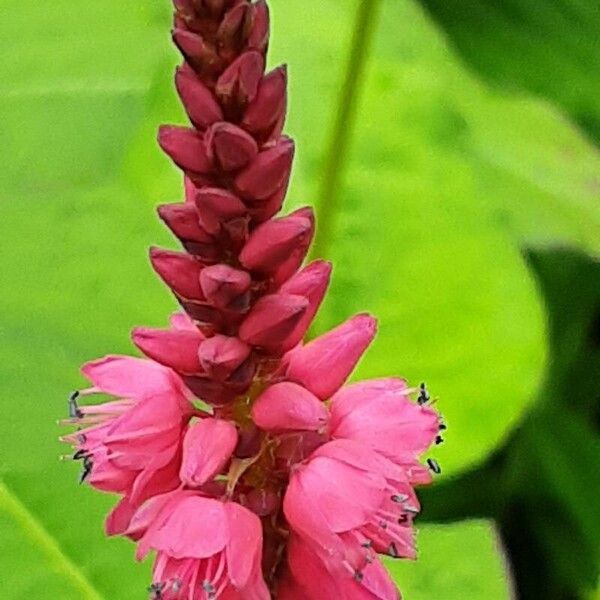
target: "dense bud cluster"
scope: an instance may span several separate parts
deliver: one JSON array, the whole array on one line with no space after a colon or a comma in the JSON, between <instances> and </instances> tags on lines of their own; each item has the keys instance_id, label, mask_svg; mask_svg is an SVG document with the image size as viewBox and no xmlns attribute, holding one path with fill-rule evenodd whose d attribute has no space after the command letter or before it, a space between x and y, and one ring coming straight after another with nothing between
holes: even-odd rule
<instances>
[{"instance_id":1,"label":"dense bud cluster","mask_svg":"<svg viewBox=\"0 0 600 600\"><path fill-rule=\"evenodd\" d=\"M279 217L290 177L295 144L281 133L285 122L287 74L284 66L265 73L265 57L269 36L269 15L265 0L175 0L173 39L185 59L175 73L175 84L191 126L162 126L158 144L184 173L185 201L158 207L159 216L180 242L182 251L150 249L151 264L182 306L167 329L135 328L132 340L147 359L111 356L86 364L82 371L92 384L78 396L102 393L116 398L100 404L79 405L73 395L69 421L80 428L63 439L76 447L75 458L84 460L84 479L99 489L123 496L107 519L107 533L124 535L138 542L138 557L157 552L151 597L169 599L396 599L399 594L376 556L380 552L396 557L414 557L412 520L419 508L413 486L429 482L431 476L418 458L435 441L441 427L438 415L425 403L414 403L404 379L387 378L342 387L376 333L376 322L370 315L358 315L306 345L302 341L326 293L332 265L319 259L303 267L316 224L310 207Z\"/></svg>"}]
</instances>

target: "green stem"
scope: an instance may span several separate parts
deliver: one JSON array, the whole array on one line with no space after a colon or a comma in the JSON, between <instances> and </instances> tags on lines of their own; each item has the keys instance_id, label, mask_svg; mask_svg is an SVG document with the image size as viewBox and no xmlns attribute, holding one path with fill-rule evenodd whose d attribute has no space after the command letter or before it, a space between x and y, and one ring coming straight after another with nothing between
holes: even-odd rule
<instances>
[{"instance_id":1,"label":"green stem","mask_svg":"<svg viewBox=\"0 0 600 600\"><path fill-rule=\"evenodd\" d=\"M357 103L361 87L371 39L377 19L378 10L382 0L360 0L356 16L350 51L348 58L345 77L337 105L336 115L325 160L325 165L316 208L317 216L317 231L311 254L312 258L323 257L327 255L338 207L339 187L349 148Z\"/></svg>"}]
</instances>

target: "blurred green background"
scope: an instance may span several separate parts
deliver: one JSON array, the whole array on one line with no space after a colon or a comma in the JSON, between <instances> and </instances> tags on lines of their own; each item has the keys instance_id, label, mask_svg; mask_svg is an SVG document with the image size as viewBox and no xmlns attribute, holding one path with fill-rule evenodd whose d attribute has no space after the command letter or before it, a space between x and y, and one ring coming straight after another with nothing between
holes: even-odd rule
<instances>
[{"instance_id":1,"label":"blurred green background","mask_svg":"<svg viewBox=\"0 0 600 600\"><path fill-rule=\"evenodd\" d=\"M600 535L600 349L600 152L600 4L586 0L271 0L273 27L270 64L289 63L290 109L287 131L297 140L297 155L287 208L316 203L320 223L316 252L335 261L334 282L315 329L321 331L357 311L368 310L380 317L380 334L356 376L399 374L428 384L449 426L445 444L431 452L444 469L436 484L421 494L425 509L420 520L419 562L389 565L407 600L540 598L566 600L596 597ZM133 351L127 332L135 324L162 326L175 303L150 271L145 248L151 244L174 245L155 217L155 204L181 198L180 176L158 149L154 136L159 122L184 123L171 81L178 58L169 41L169 0L127 2L2 0L0 26L4 58L0 65L2 292L0 296L0 355L3 407L0 423L0 597L10 599L144 599L151 565L135 565L131 543L103 538L102 518L114 500L77 484L76 466L59 462L56 420L65 414L67 393L80 385L79 364L106 353Z\"/></svg>"}]
</instances>

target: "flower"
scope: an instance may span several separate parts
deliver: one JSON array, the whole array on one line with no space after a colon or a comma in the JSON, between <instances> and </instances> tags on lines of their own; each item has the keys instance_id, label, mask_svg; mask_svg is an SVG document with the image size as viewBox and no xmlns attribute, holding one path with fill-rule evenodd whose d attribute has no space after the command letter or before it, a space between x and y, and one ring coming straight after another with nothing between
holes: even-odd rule
<instances>
[{"instance_id":1,"label":"flower","mask_svg":"<svg viewBox=\"0 0 600 600\"><path fill-rule=\"evenodd\" d=\"M146 359L110 356L82 367L93 386L71 397L69 423L80 429L64 437L84 464L83 480L103 491L122 495L106 522L107 533L123 535L138 543L137 558L156 552L150 595L154 599L227 600L307 599L396 600L399 594L377 556L415 557L413 519L419 508L414 486L429 483L432 475L419 461L444 428L422 389L417 402L404 379L388 378L344 385L377 332L375 318L361 313L306 344L303 340L326 294L333 267L320 259L303 266L315 231L315 216L308 206L279 217L290 177L295 150L294 141L282 134L287 107L287 71L284 65L265 72L270 17L265 0L175 0L173 39L184 59L175 76L176 88L190 122L189 126L165 125L158 132L158 144L183 173L183 201L158 207L158 216L182 245L179 251L150 248L150 263L182 308L165 329L135 327L131 338ZM101 393L116 397L101 404L80 406L76 399Z\"/></svg>"}]
</instances>

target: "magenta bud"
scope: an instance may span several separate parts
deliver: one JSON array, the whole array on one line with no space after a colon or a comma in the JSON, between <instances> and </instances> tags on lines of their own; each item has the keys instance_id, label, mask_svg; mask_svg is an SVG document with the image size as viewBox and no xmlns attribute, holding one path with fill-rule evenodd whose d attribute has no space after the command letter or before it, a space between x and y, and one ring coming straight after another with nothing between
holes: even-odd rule
<instances>
[{"instance_id":1,"label":"magenta bud","mask_svg":"<svg viewBox=\"0 0 600 600\"><path fill-rule=\"evenodd\" d=\"M225 382L249 357L252 349L245 343L236 337L230 337L218 334L206 340L200 345L199 352L200 363L208 376L218 381Z\"/></svg>"},{"instance_id":2,"label":"magenta bud","mask_svg":"<svg viewBox=\"0 0 600 600\"><path fill-rule=\"evenodd\" d=\"M300 385L290 382L281 382L270 386L258 397L252 408L252 419L257 426L266 431L273 432L298 431L319 431L328 423L329 411L320 399Z\"/></svg>"},{"instance_id":3,"label":"magenta bud","mask_svg":"<svg viewBox=\"0 0 600 600\"><path fill-rule=\"evenodd\" d=\"M270 19L268 6L265 0L260 0L252 5L253 11L250 20L250 30L248 35L247 44L248 49L254 49L260 52L264 53L267 49L269 38Z\"/></svg>"},{"instance_id":4,"label":"magenta bud","mask_svg":"<svg viewBox=\"0 0 600 600\"><path fill-rule=\"evenodd\" d=\"M147 356L153 360L171 368L180 373L191 374L202 373L202 367L197 353L204 336L198 331L178 330L164 330L138 327L133 330L132 337L134 344Z\"/></svg>"},{"instance_id":5,"label":"magenta bud","mask_svg":"<svg viewBox=\"0 0 600 600\"><path fill-rule=\"evenodd\" d=\"M253 137L242 129L230 123L224 122L217 122L207 130L205 139L209 158L217 163L223 171L231 171L241 169L256 157L258 150L257 144Z\"/></svg>"},{"instance_id":6,"label":"magenta bud","mask_svg":"<svg viewBox=\"0 0 600 600\"><path fill-rule=\"evenodd\" d=\"M218 308L223 309L238 310L246 307L249 299L247 298L239 300L249 292L252 281L249 274L245 271L239 270L225 264L219 264L204 268L200 275L200 284L204 295L209 303Z\"/></svg>"},{"instance_id":7,"label":"magenta bud","mask_svg":"<svg viewBox=\"0 0 600 600\"><path fill-rule=\"evenodd\" d=\"M154 247L150 249L150 259L154 269L161 278L173 291L177 295L182 298L192 300L204 300L204 296L200 284L200 274L204 265L193 257L185 253L165 250Z\"/></svg>"},{"instance_id":8,"label":"magenta bud","mask_svg":"<svg viewBox=\"0 0 600 600\"><path fill-rule=\"evenodd\" d=\"M201 65L205 68L211 69L218 65L220 61L219 57L212 46L206 43L201 36L188 30L177 27L172 32L172 38L175 44L186 59L195 64Z\"/></svg>"},{"instance_id":9,"label":"magenta bud","mask_svg":"<svg viewBox=\"0 0 600 600\"><path fill-rule=\"evenodd\" d=\"M376 320L368 314L358 314L327 333L313 340L304 346L294 349L286 358L286 377L290 380L299 383L323 400L330 398L342 385L351 373L362 355L373 339L376 333Z\"/></svg>"},{"instance_id":10,"label":"magenta bud","mask_svg":"<svg viewBox=\"0 0 600 600\"><path fill-rule=\"evenodd\" d=\"M202 136L194 129L177 126L160 126L158 137L159 144L163 150L170 156L177 166L186 171L202 174L210 172L211 166Z\"/></svg>"},{"instance_id":11,"label":"magenta bud","mask_svg":"<svg viewBox=\"0 0 600 600\"><path fill-rule=\"evenodd\" d=\"M228 421L212 418L205 418L189 426L183 441L183 455L180 473L180 480L190 487L199 487L210 481L223 470L231 458L238 441L237 427Z\"/></svg>"},{"instance_id":12,"label":"magenta bud","mask_svg":"<svg viewBox=\"0 0 600 600\"><path fill-rule=\"evenodd\" d=\"M269 133L285 114L287 98L287 70L285 66L281 66L264 76L261 80L255 97L246 110L241 124L248 131L254 134L260 134Z\"/></svg>"},{"instance_id":13,"label":"magenta bud","mask_svg":"<svg viewBox=\"0 0 600 600\"><path fill-rule=\"evenodd\" d=\"M201 225L211 234L216 235L220 232L222 224L232 219L242 217L247 213L247 209L240 199L229 191L218 188L206 187L197 191L194 198Z\"/></svg>"},{"instance_id":14,"label":"magenta bud","mask_svg":"<svg viewBox=\"0 0 600 600\"><path fill-rule=\"evenodd\" d=\"M292 140L282 136L276 145L259 153L252 163L237 176L234 182L235 186L242 196L254 200L262 200L268 198L289 181L294 153L294 144Z\"/></svg>"},{"instance_id":15,"label":"magenta bud","mask_svg":"<svg viewBox=\"0 0 600 600\"><path fill-rule=\"evenodd\" d=\"M245 268L267 274L275 273L283 266L292 261L298 266L303 259L312 238L314 226L314 220L311 213L301 210L284 217L271 220L260 225L254 230L240 254L240 262Z\"/></svg>"},{"instance_id":16,"label":"magenta bud","mask_svg":"<svg viewBox=\"0 0 600 600\"><path fill-rule=\"evenodd\" d=\"M160 205L157 210L160 217L174 234L179 239L183 242L197 242L203 244L208 244L212 243L213 239L200 225L197 212L195 206L189 203L176 203L170 204Z\"/></svg>"},{"instance_id":17,"label":"magenta bud","mask_svg":"<svg viewBox=\"0 0 600 600\"><path fill-rule=\"evenodd\" d=\"M199 129L204 129L213 123L223 119L223 113L213 94L202 82L195 73L187 64L177 68L175 79L177 89L185 109L192 123Z\"/></svg>"},{"instance_id":18,"label":"magenta bud","mask_svg":"<svg viewBox=\"0 0 600 600\"><path fill-rule=\"evenodd\" d=\"M272 354L278 354L289 350L299 342L304 332L299 337L297 325L302 319L308 307L308 300L301 296L285 294L273 294L264 296L258 300L242 323L239 330L239 337L249 344L259 347Z\"/></svg>"},{"instance_id":19,"label":"magenta bud","mask_svg":"<svg viewBox=\"0 0 600 600\"><path fill-rule=\"evenodd\" d=\"M330 281L332 266L329 262L322 260L318 260L311 263L303 269L295 274L280 287L279 293L283 293L299 295L304 297L308 300L309 305L305 314L299 325L305 332L312 321L321 304L324 297Z\"/></svg>"},{"instance_id":20,"label":"magenta bud","mask_svg":"<svg viewBox=\"0 0 600 600\"><path fill-rule=\"evenodd\" d=\"M247 21L251 12L251 6L246 2L242 2L237 4L225 14L219 26L217 33L217 38L221 45L226 47L239 45L242 40Z\"/></svg>"},{"instance_id":21,"label":"magenta bud","mask_svg":"<svg viewBox=\"0 0 600 600\"><path fill-rule=\"evenodd\" d=\"M241 55L231 63L218 79L215 89L217 96L225 103L230 104L245 105L255 97L259 82L263 74L265 62L263 56L258 52L252 50Z\"/></svg>"}]
</instances>

